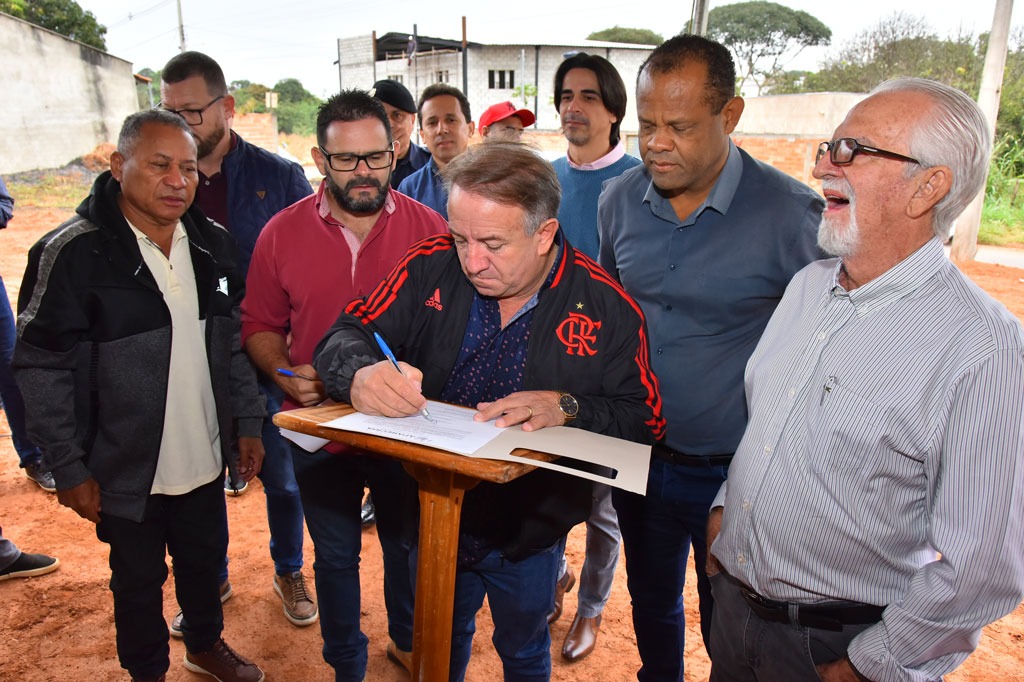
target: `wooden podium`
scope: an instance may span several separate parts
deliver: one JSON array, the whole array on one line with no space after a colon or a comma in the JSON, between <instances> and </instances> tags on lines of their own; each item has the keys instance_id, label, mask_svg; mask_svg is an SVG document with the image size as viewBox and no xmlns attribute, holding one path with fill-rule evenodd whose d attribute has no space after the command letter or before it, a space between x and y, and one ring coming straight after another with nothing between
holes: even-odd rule
<instances>
[{"instance_id":1,"label":"wooden podium","mask_svg":"<svg viewBox=\"0 0 1024 682\"><path fill-rule=\"evenodd\" d=\"M413 644L413 679L417 682L447 682L449 674L456 562L461 511L464 493L481 481L507 483L537 468L526 464L473 458L415 444L365 434L321 427L320 424L355 412L351 405L337 404L298 409L276 414L272 420L279 427L333 441L341 442L361 450L399 459L418 483L420 511L419 546L415 601ZM542 461L555 459L551 455L527 450L515 450L514 454Z\"/></svg>"}]
</instances>

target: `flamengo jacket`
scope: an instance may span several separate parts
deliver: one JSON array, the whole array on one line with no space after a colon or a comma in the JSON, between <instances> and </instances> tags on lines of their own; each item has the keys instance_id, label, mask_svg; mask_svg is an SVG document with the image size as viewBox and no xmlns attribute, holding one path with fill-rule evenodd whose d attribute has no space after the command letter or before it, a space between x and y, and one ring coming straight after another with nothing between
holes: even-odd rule
<instances>
[{"instance_id":1,"label":"flamengo jacket","mask_svg":"<svg viewBox=\"0 0 1024 682\"><path fill-rule=\"evenodd\" d=\"M239 271L244 279L256 240L264 226L276 213L312 193L312 188L301 167L294 163L247 142L235 133L237 144L223 159L221 171L228 180L228 194L227 207L230 225L228 227L237 244L240 256Z\"/></svg>"},{"instance_id":2,"label":"flamengo jacket","mask_svg":"<svg viewBox=\"0 0 1024 682\"><path fill-rule=\"evenodd\" d=\"M78 215L45 236L31 248L19 299L18 339L13 364L27 407L27 425L31 438L44 450L44 466L52 471L59 490L71 488L93 476L100 487L103 512L140 522L154 478L162 435L171 340L170 313L117 202L120 185L107 171L98 177L91 193L77 209ZM182 218L189 242L199 298L200 319L205 321L206 347L219 424L222 458L233 471L238 462L232 446L236 436L259 437L265 410L252 367L240 347L239 305L245 292L232 237L193 207Z\"/></svg>"},{"instance_id":3,"label":"flamengo jacket","mask_svg":"<svg viewBox=\"0 0 1024 682\"><path fill-rule=\"evenodd\" d=\"M641 443L654 443L664 432L658 383L650 369L646 325L640 308L602 268L563 240L551 287L542 290L533 314L522 390L561 390L575 395L581 410L570 426ZM366 300L352 301L319 345L313 362L331 398L347 402L355 370L384 359L371 335L379 330L399 358L423 371L423 395L437 400L458 357L475 291L463 273L451 235L437 235L416 243L391 273ZM482 483L465 494L462 531L486 540L514 561L549 547L591 513L591 482L540 468L508 484Z\"/></svg>"}]
</instances>

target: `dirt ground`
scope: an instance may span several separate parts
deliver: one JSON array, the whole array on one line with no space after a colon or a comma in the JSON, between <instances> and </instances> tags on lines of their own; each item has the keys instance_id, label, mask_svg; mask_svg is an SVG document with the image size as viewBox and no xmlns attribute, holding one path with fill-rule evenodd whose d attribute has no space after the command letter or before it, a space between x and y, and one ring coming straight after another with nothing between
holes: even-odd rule
<instances>
[{"instance_id":1,"label":"dirt ground","mask_svg":"<svg viewBox=\"0 0 1024 682\"><path fill-rule=\"evenodd\" d=\"M93 528L21 474L5 422L0 420L0 516L3 533L26 551L54 554L62 560L59 572L37 578L0 583L0 599L5 604L0 619L0 680L39 682L54 680L127 680L116 659L106 548L96 539ZM242 497L227 499L230 522L230 574L235 596L225 605L225 638L232 646L261 664L269 680L296 682L332 680L331 669L322 661L319 627L296 628L286 621L273 588L264 495L257 481ZM566 596L565 614L552 628L553 681L624 682L634 679L639 662L632 630L624 567L621 560L595 653L579 663L566 663L558 654L576 606L576 590ZM978 680L1024 681L1024 610L1024 606L986 629L976 653L947 680L958 682ZM365 531L361 570L363 629L370 639L369 682L398 682L409 679L402 669L385 659L386 623L383 607L381 554L373 528ZM41 209L19 205L10 227L0 233L0 271L11 299L16 300L28 246L71 214L69 209ZM1024 320L1024 270L975 263L965 270L972 278ZM478 618L478 630L467 678L471 682L500 680L502 670L490 642L490 621L486 606ZM688 608L686 681L707 680L709 668L697 625L695 582L691 567L685 597ZM191 674L180 665L184 650L180 641L172 639L169 681L209 679ZM583 561L585 532L581 526L571 533L568 544L569 561L578 571ZM165 592L165 615L169 618L176 612L170 581ZM305 574L312 580L312 546L307 537Z\"/></svg>"}]
</instances>

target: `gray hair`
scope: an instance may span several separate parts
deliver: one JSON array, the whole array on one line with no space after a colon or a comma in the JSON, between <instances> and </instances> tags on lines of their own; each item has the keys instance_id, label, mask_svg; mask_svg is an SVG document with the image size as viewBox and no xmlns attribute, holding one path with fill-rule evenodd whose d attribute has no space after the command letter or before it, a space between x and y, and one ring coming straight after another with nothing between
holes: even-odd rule
<instances>
[{"instance_id":1,"label":"gray hair","mask_svg":"<svg viewBox=\"0 0 1024 682\"><path fill-rule=\"evenodd\" d=\"M472 146L454 159L440 172L448 193L455 185L465 191L482 196L495 203L520 207L524 212L524 228L527 235L533 235L546 220L557 218L561 199L561 190L557 175L551 164L526 144L514 142L494 142Z\"/></svg>"},{"instance_id":2,"label":"gray hair","mask_svg":"<svg viewBox=\"0 0 1024 682\"><path fill-rule=\"evenodd\" d=\"M128 116L123 123L118 140L117 151L126 157L131 156L135 147L141 136L142 129L145 125L150 123L170 126L181 129L192 137L192 131L189 125L178 115L162 109L148 109Z\"/></svg>"},{"instance_id":3,"label":"gray hair","mask_svg":"<svg viewBox=\"0 0 1024 682\"><path fill-rule=\"evenodd\" d=\"M888 80L877 86L870 94L910 92L922 93L930 98L934 106L922 116L912 130L908 141L909 155L919 160L923 168L941 165L949 167L952 173L952 183L948 193L933 209L933 230L940 239L945 239L953 222L984 186L987 177L992 145L989 123L975 101L961 91L933 80L907 77ZM913 173L913 166L909 166L908 173Z\"/></svg>"}]
</instances>

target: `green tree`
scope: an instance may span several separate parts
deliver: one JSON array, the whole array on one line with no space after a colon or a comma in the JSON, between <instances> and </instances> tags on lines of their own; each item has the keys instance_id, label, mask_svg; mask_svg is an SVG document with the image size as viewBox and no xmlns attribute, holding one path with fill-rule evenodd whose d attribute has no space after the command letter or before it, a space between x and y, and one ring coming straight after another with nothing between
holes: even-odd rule
<instances>
[{"instance_id":1,"label":"green tree","mask_svg":"<svg viewBox=\"0 0 1024 682\"><path fill-rule=\"evenodd\" d=\"M291 102L281 101L276 111L279 131L288 134L293 133L303 135L309 135L315 132L316 115L320 102L316 97L298 102Z\"/></svg>"},{"instance_id":2,"label":"green tree","mask_svg":"<svg viewBox=\"0 0 1024 682\"><path fill-rule=\"evenodd\" d=\"M295 78L286 78L278 81L273 90L278 93L281 102L297 103L316 98L313 94L306 90L299 80Z\"/></svg>"},{"instance_id":3,"label":"green tree","mask_svg":"<svg viewBox=\"0 0 1024 682\"><path fill-rule=\"evenodd\" d=\"M593 40L624 43L648 45L660 45L665 39L659 34L649 29L621 27L616 26L594 32L587 36L587 40Z\"/></svg>"},{"instance_id":4,"label":"green tree","mask_svg":"<svg viewBox=\"0 0 1024 682\"><path fill-rule=\"evenodd\" d=\"M911 76L927 78L945 83L976 96L984 58L984 45L969 35L961 34L943 39L933 33L924 18L896 12L859 34L842 46L836 55L826 60L821 71L806 78L805 85L808 91L866 92L885 80L896 77Z\"/></svg>"},{"instance_id":5,"label":"green tree","mask_svg":"<svg viewBox=\"0 0 1024 682\"><path fill-rule=\"evenodd\" d=\"M0 11L53 31L69 38L102 50L106 50L105 37L106 27L98 23L92 12L83 10L81 6L73 0L0 0Z\"/></svg>"},{"instance_id":6,"label":"green tree","mask_svg":"<svg viewBox=\"0 0 1024 682\"><path fill-rule=\"evenodd\" d=\"M266 113L265 100L265 93L270 91L270 88L262 84L245 81L233 81L229 89L235 100L236 111L240 113Z\"/></svg>"},{"instance_id":7,"label":"green tree","mask_svg":"<svg viewBox=\"0 0 1024 682\"><path fill-rule=\"evenodd\" d=\"M754 1L720 6L709 11L708 26L709 36L727 46L732 52L737 63L740 83L750 80L756 85L759 95L767 82L783 73L785 64L806 47L828 45L831 40L831 30L819 20L806 12L794 10L772 2Z\"/></svg>"}]
</instances>

